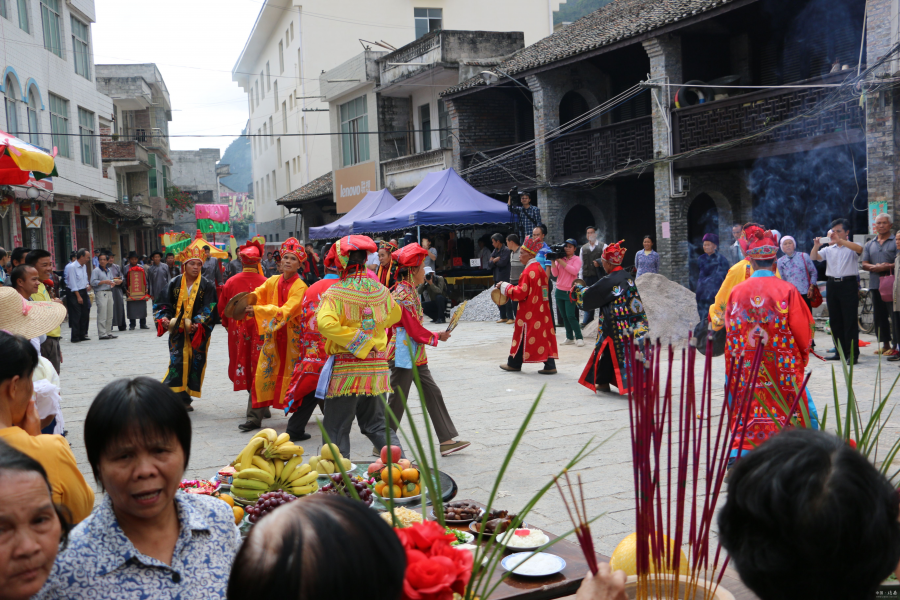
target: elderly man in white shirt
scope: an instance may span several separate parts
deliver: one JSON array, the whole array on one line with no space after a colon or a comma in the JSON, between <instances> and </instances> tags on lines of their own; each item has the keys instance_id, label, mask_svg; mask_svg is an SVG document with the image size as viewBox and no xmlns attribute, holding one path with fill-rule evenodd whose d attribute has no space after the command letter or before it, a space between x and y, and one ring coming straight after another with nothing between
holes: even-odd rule
<instances>
[{"instance_id":1,"label":"elderly man in white shirt","mask_svg":"<svg viewBox=\"0 0 900 600\"><path fill-rule=\"evenodd\" d=\"M840 218L833 221L827 238L816 238L810 256L815 261L826 261L826 298L832 334L836 348L840 348L848 363L855 363L859 356L859 339L858 316L859 297L858 293L859 257L863 250L862 246L849 240L849 220ZM840 360L839 352L827 360ZM832 245L822 248L823 241L829 241Z\"/></svg>"}]
</instances>

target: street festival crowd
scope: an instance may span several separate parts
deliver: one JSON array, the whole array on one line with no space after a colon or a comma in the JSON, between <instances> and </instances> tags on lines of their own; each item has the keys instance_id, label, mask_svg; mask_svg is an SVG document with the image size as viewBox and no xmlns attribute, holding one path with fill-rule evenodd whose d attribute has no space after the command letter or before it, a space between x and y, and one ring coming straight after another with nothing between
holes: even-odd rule
<instances>
[{"instance_id":1,"label":"street festival crowd","mask_svg":"<svg viewBox=\"0 0 900 600\"><path fill-rule=\"evenodd\" d=\"M201 396L211 335L228 336L228 375L236 391L247 391L246 431L258 430L275 409L291 415L286 428L292 442L311 438L305 430L316 405L324 411L323 430L347 457L353 420L377 452L387 442L382 395L400 421L416 368L442 457L465 450L427 359L427 349L449 342L450 331L433 332L422 325L426 312L434 323L445 322L446 283L434 272L436 253L427 239L405 243L350 234L320 252L290 237L273 256L255 239L241 246L224 268L200 233L181 253L130 254L122 265L109 250L75 252L61 277L53 272L51 254L41 249L0 250L0 485L0 598L256 598L275 593L298 598L344 598L361 590L378 599L453 597L429 594L423 586L451 561L409 564L411 548L365 505L340 496L315 494L282 507L251 530L243 543L227 503L178 490L190 457L192 428L188 413ZM848 221L839 217L806 254L793 238L756 223L737 224L724 247L715 233L704 235L695 295L701 324L709 336L724 336L728 366L727 377L749 378L750 357L762 343L764 365L779 376L754 396L746 443L733 446L727 500L718 517L720 538L743 582L763 600L795 598L869 598L900 562L900 495L867 459L836 437L817 430L818 414L807 390L802 427L776 434L786 417L774 394L787 394L801 381L814 345L812 308L822 303L815 262L826 262L826 299L835 348L827 359L859 361L858 264L870 274L880 354L900 361L897 312L890 320L900 258L888 215L878 215L875 238L863 247L851 241ZM639 289L642 275L658 273L660 260L649 234L634 255L621 242L601 243L595 227L587 227L585 245L568 238L562 249L546 244L547 227L527 195L514 207L516 233L492 236L480 259L493 270L503 323L513 325L508 358L499 368L513 373L534 362L544 376L557 374L556 320L565 328L565 344L584 346L582 329L597 318L597 337L578 382L596 393L629 393L628 364L650 327ZM67 443L59 376L63 363L62 323L67 319L72 345L89 339L90 305L97 304L97 337L109 341L129 330L154 328L168 343L170 361L164 377L111 380L93 400L82 425L88 461L103 498L97 502ZM586 574L578 599L625 598L625 574L601 563L597 575ZM553 294L561 316L554 320ZM633 255L635 269L622 266Z\"/></svg>"}]
</instances>

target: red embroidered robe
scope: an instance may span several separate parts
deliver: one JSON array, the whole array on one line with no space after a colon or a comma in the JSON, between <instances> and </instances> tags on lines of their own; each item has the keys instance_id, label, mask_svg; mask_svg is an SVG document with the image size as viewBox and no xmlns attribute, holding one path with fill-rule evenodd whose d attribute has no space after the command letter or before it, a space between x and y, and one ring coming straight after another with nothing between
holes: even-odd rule
<instances>
[{"instance_id":1,"label":"red embroidered robe","mask_svg":"<svg viewBox=\"0 0 900 600\"><path fill-rule=\"evenodd\" d=\"M255 270L245 270L231 277L225 284L217 305L222 323L226 328L228 332L229 361L228 372L229 379L233 382L234 391L252 390L261 345L255 319L235 320L229 319L224 316L224 308L233 296L241 292L252 292L266 281L265 277Z\"/></svg>"},{"instance_id":2,"label":"red embroidered robe","mask_svg":"<svg viewBox=\"0 0 900 600\"><path fill-rule=\"evenodd\" d=\"M727 381L737 374L743 383L748 380L754 355L758 344L764 344L762 363L757 379L756 391L751 402L748 425L743 444L745 452L757 446L779 430L766 409L772 412L783 425L786 417L777 400L779 392L789 407L796 387L802 385L813 333L814 322L808 308L794 285L775 277L771 271L761 270L753 273L750 278L734 287L727 301L724 319L726 334L726 368L733 363L738 367L738 374L727 372ZM808 392L803 402L807 402L806 412L800 406L795 415L803 421L804 412L808 414L817 428L818 418L811 397ZM735 451L740 440L735 440Z\"/></svg>"},{"instance_id":3,"label":"red embroidered robe","mask_svg":"<svg viewBox=\"0 0 900 600\"><path fill-rule=\"evenodd\" d=\"M550 358L558 358L557 343L549 299L549 279L546 272L536 259L532 259L526 266L520 276L518 286L505 283L501 284L505 295L519 303L510 353L513 357L518 351L520 344L524 344L523 363L544 363Z\"/></svg>"}]
</instances>

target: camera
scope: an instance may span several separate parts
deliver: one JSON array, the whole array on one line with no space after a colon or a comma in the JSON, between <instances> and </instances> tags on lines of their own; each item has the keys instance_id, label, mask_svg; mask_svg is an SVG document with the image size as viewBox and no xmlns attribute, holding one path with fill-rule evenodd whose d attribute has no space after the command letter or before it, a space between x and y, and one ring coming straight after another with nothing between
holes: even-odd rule
<instances>
[{"instance_id":1,"label":"camera","mask_svg":"<svg viewBox=\"0 0 900 600\"><path fill-rule=\"evenodd\" d=\"M428 273L426 276L426 280L430 281L433 280L433 273Z\"/></svg>"},{"instance_id":2,"label":"camera","mask_svg":"<svg viewBox=\"0 0 900 600\"><path fill-rule=\"evenodd\" d=\"M518 188L517 186L513 186L510 190L509 192L509 196L514 197L512 198L518 199L519 195Z\"/></svg>"},{"instance_id":3,"label":"camera","mask_svg":"<svg viewBox=\"0 0 900 600\"><path fill-rule=\"evenodd\" d=\"M565 244L554 244L550 246L550 251L546 255L547 260L556 260L560 258L564 258L566 255L565 248Z\"/></svg>"}]
</instances>

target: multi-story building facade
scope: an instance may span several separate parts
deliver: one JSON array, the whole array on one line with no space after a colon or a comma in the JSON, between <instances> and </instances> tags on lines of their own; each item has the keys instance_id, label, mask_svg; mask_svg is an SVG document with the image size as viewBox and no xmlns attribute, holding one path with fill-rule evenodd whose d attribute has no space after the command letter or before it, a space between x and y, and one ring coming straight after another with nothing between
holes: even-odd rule
<instances>
[{"instance_id":1,"label":"multi-story building facade","mask_svg":"<svg viewBox=\"0 0 900 600\"><path fill-rule=\"evenodd\" d=\"M217 164L221 157L221 151L217 148L202 148L198 150L178 151L172 151L173 166L172 171L172 182L184 193L190 194L194 204L220 204L220 195L221 191L219 177L228 175L227 165L223 165L224 169L217 168ZM178 211L175 215L175 227L177 231L183 231L193 234L196 230L196 217L193 208L187 211Z\"/></svg>"},{"instance_id":2,"label":"multi-story building facade","mask_svg":"<svg viewBox=\"0 0 900 600\"><path fill-rule=\"evenodd\" d=\"M15 202L0 208L0 245L7 248L20 245L50 250L57 268L65 266L72 250L82 247L90 249L95 243L93 211L98 206L115 201L115 184L103 176L98 133L112 118L112 101L96 89L91 28L96 18L93 0L18 0L0 3L4 42L0 49L3 72L0 84L4 105L0 121L4 130L44 149L58 148L56 163L59 176L40 186L37 198L28 198L25 187L17 189ZM31 218L27 228L24 217L40 217L40 222Z\"/></svg>"},{"instance_id":3,"label":"multi-story building facade","mask_svg":"<svg viewBox=\"0 0 900 600\"><path fill-rule=\"evenodd\" d=\"M489 2L474 0L435 0L422 7L409 0L387 0L377 3L355 0L337 3L320 0L302 3L298 0L266 0L232 73L233 78L247 94L250 126L256 218L259 234L281 237L281 220L288 212L275 201L318 180L331 179L333 138L330 134L330 122L319 79L321 72L336 66L359 52L359 41L388 50L400 47L439 29L522 32L527 45L553 32L552 13L559 7L559 0L496 0Z\"/></svg>"},{"instance_id":4,"label":"multi-story building facade","mask_svg":"<svg viewBox=\"0 0 900 600\"><path fill-rule=\"evenodd\" d=\"M104 134L101 143L104 176L115 182L117 203L103 206L99 212L106 224L115 223L115 228L108 228L101 245L112 248L119 256L127 256L128 251L136 251L139 255L148 254L159 245L158 236L173 225L173 215L166 202L166 191L170 184L172 161L169 144L168 123L172 118L170 97L161 73L155 64L97 64L97 89L111 98L113 103L113 117L111 125L100 132Z\"/></svg>"}]
</instances>

